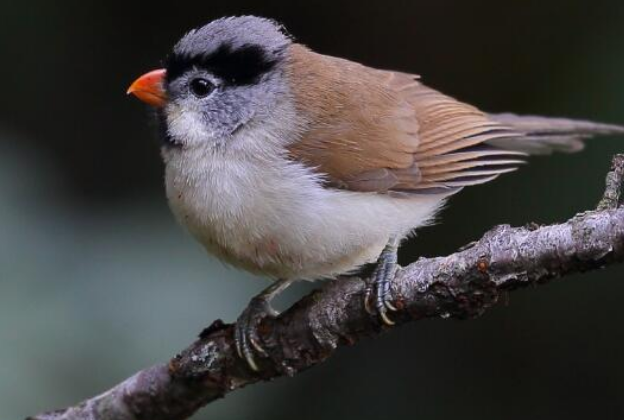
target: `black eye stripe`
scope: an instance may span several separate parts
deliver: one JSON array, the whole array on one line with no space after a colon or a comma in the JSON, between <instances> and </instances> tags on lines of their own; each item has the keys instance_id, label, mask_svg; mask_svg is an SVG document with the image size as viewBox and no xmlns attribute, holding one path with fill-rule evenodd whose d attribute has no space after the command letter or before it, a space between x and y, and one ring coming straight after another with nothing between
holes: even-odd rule
<instances>
[{"instance_id":1,"label":"black eye stripe","mask_svg":"<svg viewBox=\"0 0 624 420\"><path fill-rule=\"evenodd\" d=\"M224 44L210 54L190 56L185 54L175 53L168 57L166 64L167 72L167 81L174 80L192 67L196 66L206 70L223 80L226 84L237 85L247 85L256 83L262 75L274 68L277 63L277 58L268 56L261 46L253 45L247 45L234 50L229 45Z\"/></svg>"}]
</instances>

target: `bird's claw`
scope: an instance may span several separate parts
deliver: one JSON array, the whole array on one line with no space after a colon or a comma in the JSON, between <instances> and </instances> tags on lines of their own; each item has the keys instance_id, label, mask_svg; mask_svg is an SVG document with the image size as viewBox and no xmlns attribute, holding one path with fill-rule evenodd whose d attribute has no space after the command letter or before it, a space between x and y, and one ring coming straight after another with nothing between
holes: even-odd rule
<instances>
[{"instance_id":1,"label":"bird's claw","mask_svg":"<svg viewBox=\"0 0 624 420\"><path fill-rule=\"evenodd\" d=\"M381 254L366 291L365 300L365 307L367 311L372 314L377 313L384 324L391 326L396 323L389 317L388 312L394 312L398 310L392 302L392 297L390 291L390 283L395 276L398 269L396 248L388 246ZM374 307L370 304L373 300Z\"/></svg>"},{"instance_id":2,"label":"bird's claw","mask_svg":"<svg viewBox=\"0 0 624 420\"><path fill-rule=\"evenodd\" d=\"M258 327L263 319L267 317L274 318L280 314L272 308L268 300L262 297L255 297L249 304L237 320L235 328L235 343L237 352L240 358L244 359L252 370L259 371L258 365L255 363L254 352L263 357L269 356L260 343L260 337L258 333Z\"/></svg>"}]
</instances>

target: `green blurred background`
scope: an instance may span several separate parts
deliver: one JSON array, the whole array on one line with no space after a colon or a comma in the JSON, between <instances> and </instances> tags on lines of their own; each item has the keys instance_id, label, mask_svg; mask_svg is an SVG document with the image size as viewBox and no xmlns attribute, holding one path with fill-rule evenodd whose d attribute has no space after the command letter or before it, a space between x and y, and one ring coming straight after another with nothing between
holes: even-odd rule
<instances>
[{"instance_id":1,"label":"green blurred background","mask_svg":"<svg viewBox=\"0 0 624 420\"><path fill-rule=\"evenodd\" d=\"M125 96L125 89L136 76L159 65L173 43L188 29L224 15L251 13L280 19L299 40L320 52L347 57L370 65L420 73L428 84L488 110L565 116L624 123L624 1L600 1L474 1L452 0L399 2L381 1L307 2L279 1L175 2L3 1L0 5L0 291L0 419L12 419L71 404L104 390L143 367L169 359L214 318L232 321L265 282L212 260L171 218L164 196L158 149L145 106ZM624 418L624 336L621 303L624 296L623 267L613 267L534 289L520 291L478 320L463 322L436 320L415 323L340 352L325 364L295 377L247 388L205 408L194 419L370 419L397 417L425 419L549 419ZM402 252L401 261L448 253L476 238L496 223L558 222L597 203L611 155L624 150L624 137L593 140L584 153L532 159L531 165L490 185L469 189L453 199L437 225L423 230ZM306 290L301 286L292 291L290 299Z\"/></svg>"}]
</instances>

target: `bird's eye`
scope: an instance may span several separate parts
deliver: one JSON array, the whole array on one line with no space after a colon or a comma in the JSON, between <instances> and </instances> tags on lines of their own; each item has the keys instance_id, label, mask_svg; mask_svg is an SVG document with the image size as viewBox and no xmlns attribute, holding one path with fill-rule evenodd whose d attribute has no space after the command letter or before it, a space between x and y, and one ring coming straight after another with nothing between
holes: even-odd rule
<instances>
[{"instance_id":1,"label":"bird's eye","mask_svg":"<svg viewBox=\"0 0 624 420\"><path fill-rule=\"evenodd\" d=\"M190 83L190 90L196 97L201 98L208 96L214 89L214 84L207 80L203 78L195 78Z\"/></svg>"}]
</instances>

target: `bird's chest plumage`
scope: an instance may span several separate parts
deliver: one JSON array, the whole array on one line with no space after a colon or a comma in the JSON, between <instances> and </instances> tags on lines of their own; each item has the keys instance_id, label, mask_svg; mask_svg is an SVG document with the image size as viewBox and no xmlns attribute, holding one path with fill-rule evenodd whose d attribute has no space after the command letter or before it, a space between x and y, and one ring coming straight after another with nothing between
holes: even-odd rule
<instances>
[{"instance_id":1,"label":"bird's chest plumage","mask_svg":"<svg viewBox=\"0 0 624 420\"><path fill-rule=\"evenodd\" d=\"M273 277L311 279L333 276L353 269L364 263L374 260L392 234L403 234L426 220L440 203L440 199L414 200L394 199L383 195L342 191L325 188L311 171L276 154L253 157L206 152L194 153L179 152L169 158L166 165L166 187L170 205L177 218L209 251L224 261L252 272Z\"/></svg>"},{"instance_id":2,"label":"bird's chest plumage","mask_svg":"<svg viewBox=\"0 0 624 420\"><path fill-rule=\"evenodd\" d=\"M249 271L274 277L306 277L313 259L323 266L323 260L336 258L325 254L332 246L325 246L324 230L318 223L323 221L318 204L326 201L322 188L315 177L308 173L304 168L294 165L279 157L245 157L220 153L204 153L185 156L181 155L168 162L166 172L166 188L171 208L178 219L209 251L230 264L244 268Z\"/></svg>"},{"instance_id":3,"label":"bird's chest plumage","mask_svg":"<svg viewBox=\"0 0 624 420\"><path fill-rule=\"evenodd\" d=\"M180 222L211 252L228 262L253 271L261 271L260 267L270 264L272 258L279 258L274 236L274 218L286 210L279 202L276 196L280 181L272 176L271 171L265 171L257 163L230 158L225 155L205 154L200 157L184 157L167 165L166 176L167 195L172 209Z\"/></svg>"}]
</instances>

